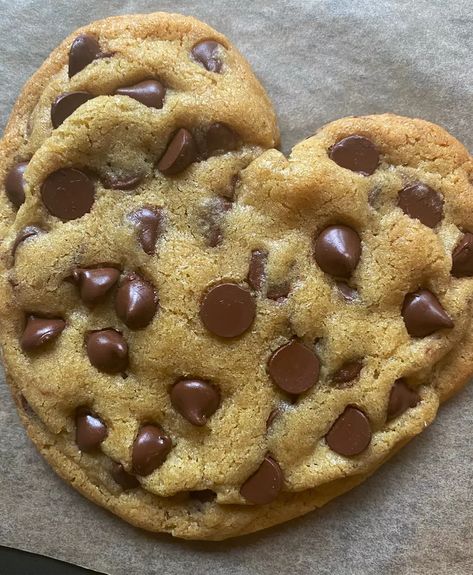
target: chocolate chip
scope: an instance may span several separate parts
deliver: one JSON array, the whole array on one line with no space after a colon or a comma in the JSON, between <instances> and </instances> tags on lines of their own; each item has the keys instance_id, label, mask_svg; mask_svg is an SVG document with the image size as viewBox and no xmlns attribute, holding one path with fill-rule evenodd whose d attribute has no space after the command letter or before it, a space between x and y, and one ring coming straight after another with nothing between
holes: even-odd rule
<instances>
[{"instance_id":1,"label":"chocolate chip","mask_svg":"<svg viewBox=\"0 0 473 575\"><path fill-rule=\"evenodd\" d=\"M21 230L17 235L13 243L11 252L14 257L20 244L29 238L33 237L45 231L36 226L27 226Z\"/></svg>"},{"instance_id":2,"label":"chocolate chip","mask_svg":"<svg viewBox=\"0 0 473 575\"><path fill-rule=\"evenodd\" d=\"M396 381L391 389L387 409L387 419L388 421L397 417L403 413L409 408L413 408L419 403L420 399L418 392L409 387L403 379L400 379Z\"/></svg>"},{"instance_id":3,"label":"chocolate chip","mask_svg":"<svg viewBox=\"0 0 473 575\"><path fill-rule=\"evenodd\" d=\"M109 292L119 279L120 274L119 270L111 267L106 267L102 268L95 268L89 269L77 268L72 273L72 280L79 286L80 296L83 302L87 304L95 304L102 300Z\"/></svg>"},{"instance_id":4,"label":"chocolate chip","mask_svg":"<svg viewBox=\"0 0 473 575\"><path fill-rule=\"evenodd\" d=\"M210 125L206 131L203 138L202 151L204 157L208 157L216 154L234 150L238 147L239 142L239 138L235 132L230 127L223 123L216 122Z\"/></svg>"},{"instance_id":5,"label":"chocolate chip","mask_svg":"<svg viewBox=\"0 0 473 575\"><path fill-rule=\"evenodd\" d=\"M106 329L89 333L86 339L87 354L92 365L100 371L111 374L115 374L125 371L128 365L128 346L122 334L114 329Z\"/></svg>"},{"instance_id":6,"label":"chocolate chip","mask_svg":"<svg viewBox=\"0 0 473 575\"><path fill-rule=\"evenodd\" d=\"M164 231L164 213L162 209L158 207L143 207L131 213L128 217L131 222L136 228L139 242L146 254L151 255L155 254L157 241Z\"/></svg>"},{"instance_id":7,"label":"chocolate chip","mask_svg":"<svg viewBox=\"0 0 473 575\"><path fill-rule=\"evenodd\" d=\"M65 93L58 96L51 106L51 121L54 129L58 128L61 124L81 106L86 102L95 97L93 95L85 91L77 91L75 92Z\"/></svg>"},{"instance_id":8,"label":"chocolate chip","mask_svg":"<svg viewBox=\"0 0 473 575\"><path fill-rule=\"evenodd\" d=\"M208 71L216 73L220 73L222 66L222 62L219 53L223 48L220 44L212 40L205 40L194 45L191 52L194 59L201 64Z\"/></svg>"},{"instance_id":9,"label":"chocolate chip","mask_svg":"<svg viewBox=\"0 0 473 575\"><path fill-rule=\"evenodd\" d=\"M279 388L288 393L293 394L299 394L305 392L318 382L320 367L320 362L316 354L303 344L294 340L277 349L270 358L268 364L268 371L272 380Z\"/></svg>"},{"instance_id":10,"label":"chocolate chip","mask_svg":"<svg viewBox=\"0 0 473 575\"><path fill-rule=\"evenodd\" d=\"M18 208L25 202L24 173L28 165L28 162L20 162L12 167L7 174L4 185L5 185L5 192L8 198L13 205Z\"/></svg>"},{"instance_id":11,"label":"chocolate chip","mask_svg":"<svg viewBox=\"0 0 473 575\"><path fill-rule=\"evenodd\" d=\"M101 54L100 47L98 41L92 36L84 34L79 36L73 41L69 54L69 76L70 78L82 70Z\"/></svg>"},{"instance_id":12,"label":"chocolate chip","mask_svg":"<svg viewBox=\"0 0 473 575\"><path fill-rule=\"evenodd\" d=\"M348 406L335 422L325 437L327 443L330 448L337 453L344 456L349 457L357 455L366 450L370 443L372 434L370 422L365 414L359 409L353 406Z\"/></svg>"},{"instance_id":13,"label":"chocolate chip","mask_svg":"<svg viewBox=\"0 0 473 575\"><path fill-rule=\"evenodd\" d=\"M355 269L359 261L361 253L361 241L359 235L350 227L342 225L334 225L326 228L319 234L314 243L314 257L318 265L323 271L336 277L349 278Z\"/></svg>"},{"instance_id":14,"label":"chocolate chip","mask_svg":"<svg viewBox=\"0 0 473 575\"><path fill-rule=\"evenodd\" d=\"M282 282L284 283L270 285L267 290L267 298L272 299L270 300L280 301L288 297L291 289L291 285L290 282Z\"/></svg>"},{"instance_id":15,"label":"chocolate chip","mask_svg":"<svg viewBox=\"0 0 473 575\"><path fill-rule=\"evenodd\" d=\"M102 183L105 189L111 189L127 191L134 189L140 185L144 178L144 175L129 175L107 174L102 179Z\"/></svg>"},{"instance_id":16,"label":"chocolate chip","mask_svg":"<svg viewBox=\"0 0 473 575\"><path fill-rule=\"evenodd\" d=\"M103 441L107 437L108 431L106 426L100 418L84 410L83 408L79 408L76 414L76 433L75 440L78 447L82 452L90 453L98 449Z\"/></svg>"},{"instance_id":17,"label":"chocolate chip","mask_svg":"<svg viewBox=\"0 0 473 575\"><path fill-rule=\"evenodd\" d=\"M332 382L338 384L345 384L351 382L358 377L360 373L363 366L362 361L351 361L346 363L338 370L333 374L332 378Z\"/></svg>"},{"instance_id":18,"label":"chocolate chip","mask_svg":"<svg viewBox=\"0 0 473 575\"><path fill-rule=\"evenodd\" d=\"M172 386L170 395L173 407L186 419L192 424L198 426L204 426L207 422L208 418L218 409L220 402L220 394L218 389L213 385L207 382L198 380L180 380Z\"/></svg>"},{"instance_id":19,"label":"chocolate chip","mask_svg":"<svg viewBox=\"0 0 473 575\"><path fill-rule=\"evenodd\" d=\"M86 174L79 170L74 168L64 168L50 174L43 183L41 190L42 200L50 214L59 218L64 221L72 220L79 218L90 211L95 199L95 188L94 184Z\"/></svg>"},{"instance_id":20,"label":"chocolate chip","mask_svg":"<svg viewBox=\"0 0 473 575\"><path fill-rule=\"evenodd\" d=\"M215 492L209 489L204 489L206 490L200 490L190 491L189 494L190 497L202 503L205 503L213 501L216 499L217 495Z\"/></svg>"},{"instance_id":21,"label":"chocolate chip","mask_svg":"<svg viewBox=\"0 0 473 575\"><path fill-rule=\"evenodd\" d=\"M24 351L32 351L37 349L49 342L55 339L61 334L65 327L65 321L60 318L43 318L30 315L27 319L26 325L21 338L21 346Z\"/></svg>"},{"instance_id":22,"label":"chocolate chip","mask_svg":"<svg viewBox=\"0 0 473 575\"><path fill-rule=\"evenodd\" d=\"M227 184L220 190L220 194L227 199L234 202L235 196L235 190L237 185L239 181L239 174L233 174Z\"/></svg>"},{"instance_id":23,"label":"chocolate chip","mask_svg":"<svg viewBox=\"0 0 473 575\"><path fill-rule=\"evenodd\" d=\"M223 237L223 231L221 225L224 214L228 212L232 207L232 203L224 197L217 197L210 202L204 217L204 222L206 229L206 236L207 242L210 247L216 247L221 244Z\"/></svg>"},{"instance_id":24,"label":"chocolate chip","mask_svg":"<svg viewBox=\"0 0 473 575\"><path fill-rule=\"evenodd\" d=\"M331 159L340 166L363 175L368 176L374 173L379 163L379 153L374 143L366 137L358 135L351 135L337 142L331 149L329 154Z\"/></svg>"},{"instance_id":25,"label":"chocolate chip","mask_svg":"<svg viewBox=\"0 0 473 575\"><path fill-rule=\"evenodd\" d=\"M116 462L112 462L111 475L115 482L125 491L126 491L140 487L140 483L136 477L126 471L122 464Z\"/></svg>"},{"instance_id":26,"label":"chocolate chip","mask_svg":"<svg viewBox=\"0 0 473 575\"><path fill-rule=\"evenodd\" d=\"M338 289L343 298L348 302L352 302L357 300L358 298L358 292L347 284L348 283L343 282L339 281L341 282L335 282Z\"/></svg>"},{"instance_id":27,"label":"chocolate chip","mask_svg":"<svg viewBox=\"0 0 473 575\"><path fill-rule=\"evenodd\" d=\"M404 301L402 308L402 314L408 333L414 337L425 337L442 328L454 328L454 323L447 314L434 294L428 290L424 289L406 295Z\"/></svg>"},{"instance_id":28,"label":"chocolate chip","mask_svg":"<svg viewBox=\"0 0 473 575\"><path fill-rule=\"evenodd\" d=\"M272 410L269 415L266 422L266 427L267 429L271 426L273 422L280 413L280 409L278 408L276 408Z\"/></svg>"},{"instance_id":29,"label":"chocolate chip","mask_svg":"<svg viewBox=\"0 0 473 575\"><path fill-rule=\"evenodd\" d=\"M129 328L134 330L146 327L152 320L156 312L158 304L158 299L153 286L142 278L136 275L129 275L123 282L117 291L115 301L115 310L118 316Z\"/></svg>"},{"instance_id":30,"label":"chocolate chip","mask_svg":"<svg viewBox=\"0 0 473 575\"><path fill-rule=\"evenodd\" d=\"M195 161L197 157L197 150L194 138L190 132L184 128L180 128L175 134L168 145L168 147L159 161L157 167L164 175L175 175L181 172L188 167L191 163Z\"/></svg>"},{"instance_id":31,"label":"chocolate chip","mask_svg":"<svg viewBox=\"0 0 473 575\"><path fill-rule=\"evenodd\" d=\"M451 274L458 278L463 277L469 277L473 276L473 234L468 232L463 235L453 251L452 256L452 267Z\"/></svg>"},{"instance_id":32,"label":"chocolate chip","mask_svg":"<svg viewBox=\"0 0 473 575\"><path fill-rule=\"evenodd\" d=\"M242 334L250 328L253 323L256 313L256 304L254 299L249 290L234 283L227 282L213 286L206 292L201 303L200 310L200 317L204 325L209 331L218 336L226 338L236 337Z\"/></svg>"},{"instance_id":33,"label":"chocolate chip","mask_svg":"<svg viewBox=\"0 0 473 575\"><path fill-rule=\"evenodd\" d=\"M157 80L146 80L130 86L118 88L115 92L116 95L120 95L127 96L136 100L146 106L158 109L162 108L166 91L165 87Z\"/></svg>"},{"instance_id":34,"label":"chocolate chip","mask_svg":"<svg viewBox=\"0 0 473 575\"><path fill-rule=\"evenodd\" d=\"M266 504L274 501L281 491L283 484L283 474L281 469L277 462L270 456L266 455L263 461L257 471L245 481L240 490L240 494L249 502L255 504Z\"/></svg>"},{"instance_id":35,"label":"chocolate chip","mask_svg":"<svg viewBox=\"0 0 473 575\"><path fill-rule=\"evenodd\" d=\"M398 206L410 217L418 220L423 224L433 229L443 218L443 206L444 202L443 198L438 192L421 182L415 182L401 189L398 195Z\"/></svg>"},{"instance_id":36,"label":"chocolate chip","mask_svg":"<svg viewBox=\"0 0 473 575\"><path fill-rule=\"evenodd\" d=\"M251 252L251 257L247 279L249 285L253 290L257 291L261 291L264 285L265 281L265 269L268 255L266 251L260 250L255 250Z\"/></svg>"},{"instance_id":37,"label":"chocolate chip","mask_svg":"<svg viewBox=\"0 0 473 575\"><path fill-rule=\"evenodd\" d=\"M169 436L165 433L161 427L154 425L145 425L139 431L132 448L132 459L133 471L139 475L144 476L151 474L156 469L163 464L172 447L172 442Z\"/></svg>"}]
</instances>

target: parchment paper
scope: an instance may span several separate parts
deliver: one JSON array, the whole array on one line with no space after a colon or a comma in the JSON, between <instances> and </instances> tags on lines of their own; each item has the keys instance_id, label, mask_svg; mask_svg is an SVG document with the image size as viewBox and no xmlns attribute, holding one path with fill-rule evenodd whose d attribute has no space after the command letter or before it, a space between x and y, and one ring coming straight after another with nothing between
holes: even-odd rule
<instances>
[{"instance_id":1,"label":"parchment paper","mask_svg":"<svg viewBox=\"0 0 473 575\"><path fill-rule=\"evenodd\" d=\"M167 536L153 536L137 530L84 499L55 476L25 436L4 382L0 383L0 543L59 558L114 575L149 574L237 575L278 573L348 575L434 574L469 575L473 572L473 501L473 475L471 471L473 452L473 387L467 389L443 408L436 423L359 488L317 512L265 532L222 543L183 542ZM181 2L167 0L118 2L89 0L62 1L0 0L0 120L2 128L22 85L58 43L76 27L107 15L164 10L196 15L226 34L245 54L264 83L278 111L285 152L328 120L348 115L389 111L426 118L442 125L473 149L473 8L471 0L361 1L231 1L197 0Z\"/></svg>"}]
</instances>

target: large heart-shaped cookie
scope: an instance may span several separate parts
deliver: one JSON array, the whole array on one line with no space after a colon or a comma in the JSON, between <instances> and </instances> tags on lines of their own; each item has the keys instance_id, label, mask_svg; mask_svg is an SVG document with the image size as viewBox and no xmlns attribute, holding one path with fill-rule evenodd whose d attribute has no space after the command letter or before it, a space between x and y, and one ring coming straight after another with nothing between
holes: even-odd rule
<instances>
[{"instance_id":1,"label":"large heart-shaped cookie","mask_svg":"<svg viewBox=\"0 0 473 575\"><path fill-rule=\"evenodd\" d=\"M434 419L440 403L463 385L473 370L470 316L473 291L473 162L467 151L442 129L427 122L388 115L348 118L331 123L295 147L288 159L276 149L278 134L270 102L243 59L225 37L191 18L157 14L114 18L95 23L71 36L49 58L21 95L1 144L2 198L1 296L2 342L7 375L28 433L55 470L87 496L139 527L187 538L220 539L257 530L312 510L360 482Z\"/></svg>"}]
</instances>

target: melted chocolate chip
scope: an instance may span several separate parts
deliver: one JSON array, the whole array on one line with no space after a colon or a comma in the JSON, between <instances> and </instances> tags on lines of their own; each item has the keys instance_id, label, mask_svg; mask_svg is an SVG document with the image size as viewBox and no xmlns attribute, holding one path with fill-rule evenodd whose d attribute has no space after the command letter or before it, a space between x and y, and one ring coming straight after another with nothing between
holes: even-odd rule
<instances>
[{"instance_id":1,"label":"melted chocolate chip","mask_svg":"<svg viewBox=\"0 0 473 575\"><path fill-rule=\"evenodd\" d=\"M255 291L261 291L264 285L265 281L265 270L267 261L268 253L262 250L252 250L247 279L249 286Z\"/></svg>"},{"instance_id":2,"label":"melted chocolate chip","mask_svg":"<svg viewBox=\"0 0 473 575\"><path fill-rule=\"evenodd\" d=\"M93 268L89 269L77 268L72 273L72 280L79 286L80 296L83 302L87 304L95 304L101 301L109 292L119 279L120 274L119 269L108 267L102 268Z\"/></svg>"},{"instance_id":3,"label":"melted chocolate chip","mask_svg":"<svg viewBox=\"0 0 473 575\"><path fill-rule=\"evenodd\" d=\"M160 171L167 176L171 175L175 175L180 173L196 160L197 156L197 150L194 138L190 132L184 128L180 128L175 134L168 145L168 147L159 161L157 166Z\"/></svg>"},{"instance_id":4,"label":"melted chocolate chip","mask_svg":"<svg viewBox=\"0 0 473 575\"><path fill-rule=\"evenodd\" d=\"M200 310L200 317L205 327L212 333L218 336L226 338L232 338L241 335L250 328L253 323L256 313L256 304L254 299L249 290L234 283L227 282L213 286L206 292L201 303Z\"/></svg>"},{"instance_id":5,"label":"melted chocolate chip","mask_svg":"<svg viewBox=\"0 0 473 575\"><path fill-rule=\"evenodd\" d=\"M213 501L216 499L217 495L215 492L209 489L205 489L203 490L189 491L189 496L193 499L194 499L202 503L205 503Z\"/></svg>"},{"instance_id":6,"label":"melted chocolate chip","mask_svg":"<svg viewBox=\"0 0 473 575\"><path fill-rule=\"evenodd\" d=\"M5 181L5 193L12 204L18 209L25 201L24 176L25 171L28 165L28 162L20 162L12 167L7 174Z\"/></svg>"},{"instance_id":7,"label":"melted chocolate chip","mask_svg":"<svg viewBox=\"0 0 473 575\"><path fill-rule=\"evenodd\" d=\"M418 220L425 225L433 229L443 219L443 207L444 201L442 195L422 182L415 182L401 189L398 196L398 206L410 217Z\"/></svg>"},{"instance_id":8,"label":"melted chocolate chip","mask_svg":"<svg viewBox=\"0 0 473 575\"><path fill-rule=\"evenodd\" d=\"M284 480L282 470L276 461L271 456L266 455L260 466L254 474L249 477L241 487L240 493L248 502L260 505L269 503L275 500L279 494L282 488Z\"/></svg>"},{"instance_id":9,"label":"melted chocolate chip","mask_svg":"<svg viewBox=\"0 0 473 575\"><path fill-rule=\"evenodd\" d=\"M58 318L42 318L31 315L27 319L26 325L21 338L21 346L23 350L29 352L37 349L43 346L47 343L55 339L61 334L65 327L65 320Z\"/></svg>"},{"instance_id":10,"label":"melted chocolate chip","mask_svg":"<svg viewBox=\"0 0 473 575\"><path fill-rule=\"evenodd\" d=\"M344 301L351 302L356 301L358 298L358 292L354 289L350 287L347 283L343 282L335 282L339 292L340 292L341 296L346 300Z\"/></svg>"},{"instance_id":11,"label":"melted chocolate chip","mask_svg":"<svg viewBox=\"0 0 473 575\"><path fill-rule=\"evenodd\" d=\"M291 285L290 282L282 282L284 283L270 285L267 290L267 298L272 300L279 301L283 300L288 297L291 289Z\"/></svg>"},{"instance_id":12,"label":"melted chocolate chip","mask_svg":"<svg viewBox=\"0 0 473 575\"><path fill-rule=\"evenodd\" d=\"M69 77L73 76L82 70L101 54L100 46L97 40L92 36L84 34L79 36L73 41L69 54Z\"/></svg>"},{"instance_id":13,"label":"melted chocolate chip","mask_svg":"<svg viewBox=\"0 0 473 575\"><path fill-rule=\"evenodd\" d=\"M50 214L59 218L64 221L72 220L79 218L90 211L95 199L95 188L94 184L86 174L75 168L64 168L50 174L43 183L41 190L41 194L43 202Z\"/></svg>"},{"instance_id":14,"label":"melted chocolate chip","mask_svg":"<svg viewBox=\"0 0 473 575\"><path fill-rule=\"evenodd\" d=\"M205 158L221 153L234 150L238 147L239 142L239 138L235 132L230 127L225 124L217 122L210 125L204 134L202 146L202 153Z\"/></svg>"},{"instance_id":15,"label":"melted chocolate chip","mask_svg":"<svg viewBox=\"0 0 473 575\"><path fill-rule=\"evenodd\" d=\"M318 380L320 368L320 363L319 359L315 353L303 344L294 340L277 349L272 355L268 362L268 372L272 380L279 388L288 393L293 394L300 394L306 391L316 384Z\"/></svg>"},{"instance_id":16,"label":"melted chocolate chip","mask_svg":"<svg viewBox=\"0 0 473 575\"><path fill-rule=\"evenodd\" d=\"M453 251L452 256L452 269L451 271L452 275L458 278L465 277L473 277L473 233L467 232L462 237Z\"/></svg>"},{"instance_id":17,"label":"melted chocolate chip","mask_svg":"<svg viewBox=\"0 0 473 575\"><path fill-rule=\"evenodd\" d=\"M358 377L362 369L363 365L361 361L351 361L346 363L338 370L333 374L332 378L332 382L336 384L345 384L351 382Z\"/></svg>"},{"instance_id":18,"label":"melted chocolate chip","mask_svg":"<svg viewBox=\"0 0 473 575\"><path fill-rule=\"evenodd\" d=\"M124 372L128 366L128 346L122 334L114 329L106 329L89 333L86 339L87 354L92 365L102 372L113 374Z\"/></svg>"},{"instance_id":19,"label":"melted chocolate chip","mask_svg":"<svg viewBox=\"0 0 473 575\"><path fill-rule=\"evenodd\" d=\"M388 421L397 417L403 413L408 409L414 407L419 403L420 399L418 392L409 387L403 379L400 379L396 381L391 389L387 410L387 419Z\"/></svg>"},{"instance_id":20,"label":"melted chocolate chip","mask_svg":"<svg viewBox=\"0 0 473 575\"><path fill-rule=\"evenodd\" d=\"M221 224L223 219L224 214L228 212L232 207L232 203L224 197L217 197L210 203L207 211L204 217L206 226L206 236L207 242L210 247L216 247L222 243L223 237L223 232Z\"/></svg>"},{"instance_id":21,"label":"melted chocolate chip","mask_svg":"<svg viewBox=\"0 0 473 575\"><path fill-rule=\"evenodd\" d=\"M220 73L222 66L222 61L220 57L220 51L224 49L220 44L212 40L205 40L194 45L191 52L194 59L198 62L208 71L216 73Z\"/></svg>"},{"instance_id":22,"label":"melted chocolate chip","mask_svg":"<svg viewBox=\"0 0 473 575\"><path fill-rule=\"evenodd\" d=\"M365 414L359 409L353 406L348 406L335 422L325 437L327 444L332 450L341 455L348 457L356 456L366 450L370 443L372 434L370 422Z\"/></svg>"},{"instance_id":23,"label":"melted chocolate chip","mask_svg":"<svg viewBox=\"0 0 473 575\"><path fill-rule=\"evenodd\" d=\"M125 491L126 491L140 487L140 483L136 477L126 471L122 464L116 462L112 462L111 475L115 482Z\"/></svg>"},{"instance_id":24,"label":"melted chocolate chip","mask_svg":"<svg viewBox=\"0 0 473 575\"><path fill-rule=\"evenodd\" d=\"M118 316L129 328L134 330L146 327L152 320L156 312L158 304L158 299L155 291L152 285L137 275L131 275L125 279L117 291L115 301L115 310Z\"/></svg>"},{"instance_id":25,"label":"melted chocolate chip","mask_svg":"<svg viewBox=\"0 0 473 575\"><path fill-rule=\"evenodd\" d=\"M164 211L158 207L143 207L131 213L128 218L135 227L137 231L138 240L145 253L149 255L154 255L156 250L156 244L159 238L162 234L164 230Z\"/></svg>"},{"instance_id":26,"label":"melted chocolate chip","mask_svg":"<svg viewBox=\"0 0 473 575\"><path fill-rule=\"evenodd\" d=\"M213 385L207 382L198 380L180 380L171 387L171 401L174 408L186 419L192 424L198 426L204 426L207 422L208 418L218 409L220 402L220 394L218 389Z\"/></svg>"},{"instance_id":27,"label":"melted chocolate chip","mask_svg":"<svg viewBox=\"0 0 473 575\"><path fill-rule=\"evenodd\" d=\"M86 102L94 98L93 95L85 91L77 91L68 93L60 94L55 100L51 106L51 121L54 129L58 128L61 124L81 106Z\"/></svg>"},{"instance_id":28,"label":"melted chocolate chip","mask_svg":"<svg viewBox=\"0 0 473 575\"><path fill-rule=\"evenodd\" d=\"M434 294L428 290L423 289L406 295L404 301L402 308L402 314L408 333L414 337L425 337L440 329L454 327L454 323L445 311Z\"/></svg>"},{"instance_id":29,"label":"melted chocolate chip","mask_svg":"<svg viewBox=\"0 0 473 575\"><path fill-rule=\"evenodd\" d=\"M15 241L13 243L11 252L14 257L20 244L29 238L33 237L45 231L36 226L27 226L21 230L16 237Z\"/></svg>"},{"instance_id":30,"label":"melted chocolate chip","mask_svg":"<svg viewBox=\"0 0 473 575\"><path fill-rule=\"evenodd\" d=\"M80 407L76 414L76 433L75 440L78 447L81 451L88 453L92 452L98 449L107 436L108 432L107 427L100 418L81 408Z\"/></svg>"},{"instance_id":31,"label":"melted chocolate chip","mask_svg":"<svg viewBox=\"0 0 473 575\"><path fill-rule=\"evenodd\" d=\"M102 183L105 189L110 189L126 191L132 190L138 187L144 179L144 175L126 175L112 174L108 174L102 177Z\"/></svg>"},{"instance_id":32,"label":"melted chocolate chip","mask_svg":"<svg viewBox=\"0 0 473 575\"><path fill-rule=\"evenodd\" d=\"M163 464L172 447L172 442L169 436L165 433L161 427L154 425L145 425L139 431L132 448L132 460L133 470L137 475L145 476L150 474Z\"/></svg>"},{"instance_id":33,"label":"melted chocolate chip","mask_svg":"<svg viewBox=\"0 0 473 575\"><path fill-rule=\"evenodd\" d=\"M158 109L162 109L166 91L165 87L157 80L145 80L134 85L125 87L118 88L115 92L115 94L120 95L127 96L136 100L146 106Z\"/></svg>"},{"instance_id":34,"label":"melted chocolate chip","mask_svg":"<svg viewBox=\"0 0 473 575\"><path fill-rule=\"evenodd\" d=\"M336 277L349 278L358 264L361 253L361 241L359 235L351 227L341 225L327 227L319 234L314 243L314 257L318 265L324 272Z\"/></svg>"},{"instance_id":35,"label":"melted chocolate chip","mask_svg":"<svg viewBox=\"0 0 473 575\"><path fill-rule=\"evenodd\" d=\"M357 135L351 135L337 142L331 149L329 154L331 159L340 166L363 175L368 176L374 173L379 163L379 153L374 143L366 137Z\"/></svg>"}]
</instances>

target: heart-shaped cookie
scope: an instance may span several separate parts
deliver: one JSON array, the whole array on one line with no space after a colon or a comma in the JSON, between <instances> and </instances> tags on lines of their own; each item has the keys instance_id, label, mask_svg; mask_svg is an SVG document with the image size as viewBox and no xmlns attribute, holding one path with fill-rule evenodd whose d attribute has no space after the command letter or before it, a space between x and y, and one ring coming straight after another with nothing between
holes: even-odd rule
<instances>
[{"instance_id":1,"label":"heart-shaped cookie","mask_svg":"<svg viewBox=\"0 0 473 575\"><path fill-rule=\"evenodd\" d=\"M221 539L257 530L307 512L358 484L433 420L440 403L464 384L473 370L470 317L473 288L473 162L467 151L442 129L427 122L387 115L336 120L296 146L288 158L274 148L278 135L271 104L242 58L226 38L190 17L156 14L114 18L93 24L69 37L41 68L20 97L1 144L2 202L1 338L8 379L29 435L57 472L87 496L137 526L186 538Z\"/></svg>"}]
</instances>

